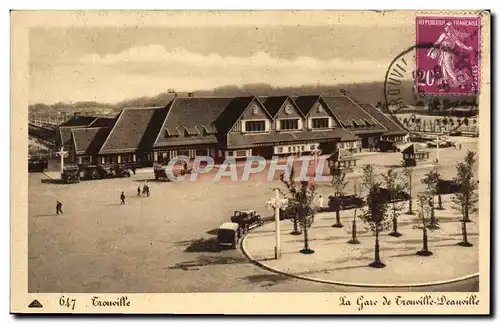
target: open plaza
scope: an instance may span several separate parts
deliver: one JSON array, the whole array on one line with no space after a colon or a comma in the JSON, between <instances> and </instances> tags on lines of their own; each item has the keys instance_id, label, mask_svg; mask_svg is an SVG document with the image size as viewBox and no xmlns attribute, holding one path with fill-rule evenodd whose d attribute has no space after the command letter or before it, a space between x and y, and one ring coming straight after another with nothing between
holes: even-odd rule
<instances>
[{"instance_id":1,"label":"open plaza","mask_svg":"<svg viewBox=\"0 0 500 324\"><path fill-rule=\"evenodd\" d=\"M59 177L58 172L34 173L29 174L28 251L28 292L106 293L143 292L250 292L273 291L293 292L354 291L478 291L479 252L478 214L471 215L472 222L468 224L470 248L455 246L461 240L460 215L450 207L450 195L442 197L445 210L435 211L442 228L429 234L429 247L435 255L426 258L415 255L422 245L422 232L412 228L416 215L402 215L400 221L401 238L388 237L386 232L381 233L381 257L387 266L381 270L366 266L373 259L374 236L364 229L362 221L358 220L360 245L348 245L353 210L340 212L344 228L332 228L335 216L332 212L318 213L310 231L310 246L317 252L309 256L299 253L303 237L289 235L292 224L290 220L281 220L282 257L274 261L274 211L265 204L274 195L272 189L277 187L286 192L278 176L268 182L267 164L263 172L251 174L248 181L231 181L230 176L213 181L218 167L199 175L197 181L156 181L152 168L139 169L131 177L62 184L48 180ZM237 249L221 249L216 242L216 230L223 222L229 222L235 210L253 209L265 218L265 225L249 231ZM394 166L399 173L402 153L358 152L357 166L347 176L347 193L352 192L354 182L359 181L362 165L375 164L379 175ZM439 154L440 174L445 179L452 179L456 173L456 163L462 162L467 150L478 152L478 138L454 137L462 148L441 148ZM429 160L420 163L414 168L413 195L426 189L420 181L432 168L437 155L436 149L431 149ZM318 190L325 198L334 194L329 182L318 182ZM151 196L137 195L137 189L147 181ZM62 203L63 214L56 215L56 200ZM125 204L119 204L122 191L125 196Z\"/></svg>"}]
</instances>

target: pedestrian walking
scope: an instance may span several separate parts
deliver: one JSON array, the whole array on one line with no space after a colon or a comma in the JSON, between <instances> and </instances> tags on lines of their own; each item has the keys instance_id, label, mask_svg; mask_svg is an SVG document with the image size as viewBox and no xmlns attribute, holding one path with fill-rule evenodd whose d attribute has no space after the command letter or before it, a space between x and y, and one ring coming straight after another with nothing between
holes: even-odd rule
<instances>
[{"instance_id":1,"label":"pedestrian walking","mask_svg":"<svg viewBox=\"0 0 500 324\"><path fill-rule=\"evenodd\" d=\"M323 210L324 200L323 196L320 194L318 198L318 200L319 210L321 211Z\"/></svg>"},{"instance_id":2,"label":"pedestrian walking","mask_svg":"<svg viewBox=\"0 0 500 324\"><path fill-rule=\"evenodd\" d=\"M141 194L141 189L139 185L137 188L137 196L140 196Z\"/></svg>"},{"instance_id":3,"label":"pedestrian walking","mask_svg":"<svg viewBox=\"0 0 500 324\"><path fill-rule=\"evenodd\" d=\"M59 215L60 213L63 214L62 205L63 204L59 201L57 201L56 206L56 214Z\"/></svg>"},{"instance_id":4,"label":"pedestrian walking","mask_svg":"<svg viewBox=\"0 0 500 324\"><path fill-rule=\"evenodd\" d=\"M150 195L150 190L148 185L146 184L144 189L146 192L147 197L151 196Z\"/></svg>"},{"instance_id":5,"label":"pedestrian walking","mask_svg":"<svg viewBox=\"0 0 500 324\"><path fill-rule=\"evenodd\" d=\"M123 191L122 191L120 196L121 202L120 204L123 205L125 204L125 196Z\"/></svg>"}]
</instances>

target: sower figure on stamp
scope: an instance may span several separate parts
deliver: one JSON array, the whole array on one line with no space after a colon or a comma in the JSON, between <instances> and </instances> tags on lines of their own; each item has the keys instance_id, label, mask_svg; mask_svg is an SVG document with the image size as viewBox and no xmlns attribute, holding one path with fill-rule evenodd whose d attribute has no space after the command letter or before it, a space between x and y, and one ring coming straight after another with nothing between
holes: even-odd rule
<instances>
[{"instance_id":1,"label":"sower figure on stamp","mask_svg":"<svg viewBox=\"0 0 500 324\"><path fill-rule=\"evenodd\" d=\"M59 201L57 201L56 206L56 214L59 215L60 213L63 214L62 205L63 204Z\"/></svg>"},{"instance_id":2,"label":"sower figure on stamp","mask_svg":"<svg viewBox=\"0 0 500 324\"><path fill-rule=\"evenodd\" d=\"M125 204L125 196L123 191L122 191L120 196L121 202L120 204L123 205Z\"/></svg>"}]
</instances>

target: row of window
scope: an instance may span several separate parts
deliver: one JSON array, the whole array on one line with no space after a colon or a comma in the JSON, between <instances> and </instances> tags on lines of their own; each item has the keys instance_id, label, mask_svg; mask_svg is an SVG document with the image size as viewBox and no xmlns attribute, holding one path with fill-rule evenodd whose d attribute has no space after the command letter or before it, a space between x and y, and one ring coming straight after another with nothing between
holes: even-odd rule
<instances>
[{"instance_id":1,"label":"row of window","mask_svg":"<svg viewBox=\"0 0 500 324\"><path fill-rule=\"evenodd\" d=\"M364 119L352 119L350 120L346 120L340 121L341 125L345 128L356 127L354 128L363 127L373 127L377 125L377 124L374 120Z\"/></svg>"},{"instance_id":2,"label":"row of window","mask_svg":"<svg viewBox=\"0 0 500 324\"><path fill-rule=\"evenodd\" d=\"M245 121L245 132L262 132L266 131L266 121ZM284 119L279 121L279 130L299 130L299 119ZM315 129L329 128L329 118L315 118L311 120L311 128Z\"/></svg>"},{"instance_id":3,"label":"row of window","mask_svg":"<svg viewBox=\"0 0 500 324\"><path fill-rule=\"evenodd\" d=\"M278 147L277 149L277 153L295 153L309 151L314 151L316 148L316 144L313 144L309 146L309 149L307 149L306 145L300 145L284 147Z\"/></svg>"}]
</instances>

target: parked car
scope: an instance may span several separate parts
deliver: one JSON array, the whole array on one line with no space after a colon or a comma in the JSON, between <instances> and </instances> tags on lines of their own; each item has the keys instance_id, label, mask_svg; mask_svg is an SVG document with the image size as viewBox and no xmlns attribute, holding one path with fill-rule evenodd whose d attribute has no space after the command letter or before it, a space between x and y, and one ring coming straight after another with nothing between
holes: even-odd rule
<instances>
[{"instance_id":1,"label":"parked car","mask_svg":"<svg viewBox=\"0 0 500 324\"><path fill-rule=\"evenodd\" d=\"M81 165L80 168L80 178L83 180L96 180L105 178L106 174L104 173L102 168L100 168L96 165Z\"/></svg>"},{"instance_id":2,"label":"parked car","mask_svg":"<svg viewBox=\"0 0 500 324\"><path fill-rule=\"evenodd\" d=\"M217 231L217 241L219 246L229 246L233 249L236 249L238 242L241 237L241 230L238 224L231 222L231 223L228 222L221 224Z\"/></svg>"},{"instance_id":3,"label":"parked car","mask_svg":"<svg viewBox=\"0 0 500 324\"><path fill-rule=\"evenodd\" d=\"M383 202L388 203L393 202L397 202L406 201L410 199L410 195L406 192L401 190L391 197L391 195L388 189L381 187L380 187L378 193Z\"/></svg>"},{"instance_id":4,"label":"parked car","mask_svg":"<svg viewBox=\"0 0 500 324\"><path fill-rule=\"evenodd\" d=\"M381 140L376 143L376 147L379 151L383 152L387 152L391 151L394 152L399 152L400 150L396 145L394 141L385 140Z\"/></svg>"},{"instance_id":5,"label":"parked car","mask_svg":"<svg viewBox=\"0 0 500 324\"><path fill-rule=\"evenodd\" d=\"M262 226L264 222L261 215L257 214L255 210L241 210L239 211L235 211L233 216L231 218L231 223L237 223L242 231L244 233L251 229L255 227Z\"/></svg>"},{"instance_id":6,"label":"parked car","mask_svg":"<svg viewBox=\"0 0 500 324\"><path fill-rule=\"evenodd\" d=\"M80 180L79 169L77 165L65 165L63 169L63 173L61 174L61 178L65 184L73 183L78 183Z\"/></svg>"},{"instance_id":7,"label":"parked car","mask_svg":"<svg viewBox=\"0 0 500 324\"><path fill-rule=\"evenodd\" d=\"M167 180L168 179L166 171L166 167L160 164L154 164L153 169L154 167L154 172L155 178L156 180L163 179Z\"/></svg>"},{"instance_id":8,"label":"parked car","mask_svg":"<svg viewBox=\"0 0 500 324\"><path fill-rule=\"evenodd\" d=\"M343 196L329 196L328 207L330 211L335 211L339 209L345 210L363 207L364 203L363 199L355 195L345 195Z\"/></svg>"},{"instance_id":9,"label":"parked car","mask_svg":"<svg viewBox=\"0 0 500 324\"><path fill-rule=\"evenodd\" d=\"M44 172L48 167L48 162L46 159L38 158L29 158L28 161L28 172Z\"/></svg>"},{"instance_id":10,"label":"parked car","mask_svg":"<svg viewBox=\"0 0 500 324\"><path fill-rule=\"evenodd\" d=\"M458 192L460 188L460 185L456 182L452 180L448 180L440 179L437 185L437 193L442 195L445 194L452 194Z\"/></svg>"},{"instance_id":11,"label":"parked car","mask_svg":"<svg viewBox=\"0 0 500 324\"><path fill-rule=\"evenodd\" d=\"M451 141L447 140L440 140L439 143L439 147L441 148L454 147L455 145L455 143ZM434 140L427 143L427 147L432 148L436 148L438 143L438 141L436 140Z\"/></svg>"}]
</instances>

